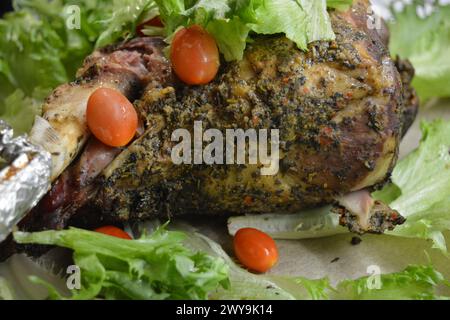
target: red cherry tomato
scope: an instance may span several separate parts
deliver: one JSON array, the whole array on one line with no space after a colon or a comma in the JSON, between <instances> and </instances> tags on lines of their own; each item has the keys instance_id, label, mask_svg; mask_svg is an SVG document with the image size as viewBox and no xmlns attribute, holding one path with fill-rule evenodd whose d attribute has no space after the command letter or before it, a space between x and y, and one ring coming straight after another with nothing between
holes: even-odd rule
<instances>
[{"instance_id":1,"label":"red cherry tomato","mask_svg":"<svg viewBox=\"0 0 450 320\"><path fill-rule=\"evenodd\" d=\"M173 38L170 55L173 68L177 76L184 82L191 85L197 85L206 84L213 80L217 73L220 63L218 47L213 37L206 32L203 28L197 25L194 25L187 28L184 28L178 31Z\"/></svg>"},{"instance_id":2,"label":"red cherry tomato","mask_svg":"<svg viewBox=\"0 0 450 320\"><path fill-rule=\"evenodd\" d=\"M236 233L234 239L234 247L235 255L242 264L250 270L262 273L267 271L273 267L278 261L278 251L274 240L270 236L263 232L253 228L242 228Z\"/></svg>"},{"instance_id":3,"label":"red cherry tomato","mask_svg":"<svg viewBox=\"0 0 450 320\"><path fill-rule=\"evenodd\" d=\"M128 233L117 227L113 226L104 226L94 230L94 231L108 235L123 239L131 240L132 239L129 235Z\"/></svg>"},{"instance_id":4,"label":"red cherry tomato","mask_svg":"<svg viewBox=\"0 0 450 320\"><path fill-rule=\"evenodd\" d=\"M88 100L86 116L88 127L97 139L109 146L116 147L121 147L127 145L135 135L138 125L138 118L137 113L133 106L126 97L116 90L108 88L100 88L93 92Z\"/></svg>"},{"instance_id":5,"label":"red cherry tomato","mask_svg":"<svg viewBox=\"0 0 450 320\"><path fill-rule=\"evenodd\" d=\"M145 34L141 31L147 26L160 27L164 27L164 26L159 16L158 16L151 19L140 24L136 27L136 33L140 36L145 36Z\"/></svg>"}]
</instances>

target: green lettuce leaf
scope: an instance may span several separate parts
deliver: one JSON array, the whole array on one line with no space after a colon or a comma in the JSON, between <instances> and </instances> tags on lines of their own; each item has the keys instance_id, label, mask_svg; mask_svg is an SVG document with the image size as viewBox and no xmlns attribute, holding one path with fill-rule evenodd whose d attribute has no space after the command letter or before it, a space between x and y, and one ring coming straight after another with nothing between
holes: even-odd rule
<instances>
[{"instance_id":1,"label":"green lettuce leaf","mask_svg":"<svg viewBox=\"0 0 450 320\"><path fill-rule=\"evenodd\" d=\"M312 300L325 300L329 299L329 294L333 289L328 278L316 279L311 280L303 277L297 277L294 281L298 284L302 285L306 289Z\"/></svg>"},{"instance_id":2,"label":"green lettuce leaf","mask_svg":"<svg viewBox=\"0 0 450 320\"><path fill-rule=\"evenodd\" d=\"M429 2L424 0L414 0L408 5L406 5L403 11L398 12L392 9L394 20L389 26L391 35L390 42L390 49L393 56L398 55L403 58L408 58L412 63L415 69L416 75L412 83L414 87L418 92L420 97L424 100L434 97L450 97L450 59L448 58L450 55L450 5L439 5L436 0L434 4L436 7L432 14L424 18L419 17L417 13L417 8Z\"/></svg>"},{"instance_id":3,"label":"green lettuce leaf","mask_svg":"<svg viewBox=\"0 0 450 320\"><path fill-rule=\"evenodd\" d=\"M438 294L438 290L440 286L449 286L448 281L437 271L431 266L424 266L412 265L400 272L380 275L378 285L375 275L364 277L354 280L345 280L339 283L330 294L330 299L349 300L426 300L449 299Z\"/></svg>"},{"instance_id":4,"label":"green lettuce leaf","mask_svg":"<svg viewBox=\"0 0 450 320\"><path fill-rule=\"evenodd\" d=\"M34 120L34 116L40 113L40 105L43 98L50 92L52 88L69 79L62 60L62 53L64 45L57 33L47 22L39 19L29 12L22 11L17 13L7 14L0 22L0 68L0 117L10 123L14 129L15 134L20 134L28 131Z\"/></svg>"},{"instance_id":5,"label":"green lettuce leaf","mask_svg":"<svg viewBox=\"0 0 450 320\"><path fill-rule=\"evenodd\" d=\"M119 299L206 299L209 293L220 286L229 287L228 274L229 268L221 258L216 258L201 252L195 252L184 246L182 242L185 238L185 234L180 232L166 230L161 228L149 235L144 235L136 240L125 240L95 232L72 228L64 231L46 231L34 233L14 232L14 239L19 243L34 243L59 246L72 249L74 262L80 269L81 286L79 290L74 289L72 299L92 299L96 298ZM47 284L51 298L62 298L54 288ZM43 283L40 279L33 278L34 282Z\"/></svg>"},{"instance_id":6,"label":"green lettuce leaf","mask_svg":"<svg viewBox=\"0 0 450 320\"><path fill-rule=\"evenodd\" d=\"M136 26L146 18L149 13L157 11L156 3L152 0L80 0L75 3L70 0L54 0L49 2L48 0L14 0L14 6L17 12L21 12L25 11L35 15L42 20L48 22L54 31L56 31L66 46L66 54L73 53L78 57L84 58L86 54L85 51L89 54L93 47L101 47L115 42L120 39L126 39L133 36L135 33ZM80 18L80 28L68 28L67 23L70 19L72 13L69 9L73 5L79 8Z\"/></svg>"},{"instance_id":7,"label":"green lettuce leaf","mask_svg":"<svg viewBox=\"0 0 450 320\"><path fill-rule=\"evenodd\" d=\"M4 19L0 19L0 46L2 49L0 52L0 66L1 79L0 94L3 99L17 89L21 89L28 96L32 96L35 87L52 88L69 79L62 61L64 47L64 43L53 28L45 21L38 19L29 12L22 11L17 13L7 14Z\"/></svg>"},{"instance_id":8,"label":"green lettuce leaf","mask_svg":"<svg viewBox=\"0 0 450 320\"><path fill-rule=\"evenodd\" d=\"M22 134L27 132L34 122L35 116L41 114L41 100L28 97L19 89L18 89L4 99L4 105L1 114L1 118L4 120L14 128L14 134L17 135Z\"/></svg>"},{"instance_id":9,"label":"green lettuce leaf","mask_svg":"<svg viewBox=\"0 0 450 320\"><path fill-rule=\"evenodd\" d=\"M253 31L260 34L264 34L285 33L287 37L295 42L299 48L306 49L308 44L307 25L309 19L306 12L302 7L299 2L295 1L273 0L267 0L257 11L257 22L251 26Z\"/></svg>"},{"instance_id":10,"label":"green lettuce leaf","mask_svg":"<svg viewBox=\"0 0 450 320\"><path fill-rule=\"evenodd\" d=\"M47 231L35 233L14 232L14 236L17 242L56 245L74 249L74 263L80 267L82 286L81 290L74 290L72 298L77 299L103 298L108 299L196 299L200 298L242 300L288 300L301 299L316 300L339 299L442 299L447 298L438 294L441 287L450 286L448 281L430 265L426 266L411 265L401 272L377 275L339 282L336 286L332 286L327 278L315 279L269 274L259 275L251 273L242 268L223 250L221 246L207 237L198 233L186 230L184 226L177 226L178 231L167 231L161 227L149 236L145 235L136 240L124 240L93 232L73 228L65 231ZM63 299L54 287L36 277L30 277L33 282L46 286L52 299Z\"/></svg>"},{"instance_id":11,"label":"green lettuce leaf","mask_svg":"<svg viewBox=\"0 0 450 320\"><path fill-rule=\"evenodd\" d=\"M333 40L335 37L327 11L326 0L317 0L313 1L309 0L290 1L280 0L267 0L264 4L256 10L257 18L257 23L251 25L253 31L260 34L265 34L284 33L290 39L296 43L299 48L306 50L309 43L314 41L323 40Z\"/></svg>"},{"instance_id":12,"label":"green lettuce leaf","mask_svg":"<svg viewBox=\"0 0 450 320\"><path fill-rule=\"evenodd\" d=\"M248 35L251 29L238 17L235 17L230 20L215 20L209 23L207 29L208 32L214 35L215 38L220 51L224 56L226 60L242 59L245 48Z\"/></svg>"},{"instance_id":13,"label":"green lettuce leaf","mask_svg":"<svg viewBox=\"0 0 450 320\"><path fill-rule=\"evenodd\" d=\"M374 197L386 202L394 209L398 210L407 220L405 224L398 226L388 234L399 236L429 239L433 240L434 247L447 252L446 244L442 232L450 229L450 121L436 120L430 123L422 122L422 140L419 148L400 161L394 169L392 175L392 184L379 191L374 193Z\"/></svg>"},{"instance_id":14,"label":"green lettuce leaf","mask_svg":"<svg viewBox=\"0 0 450 320\"><path fill-rule=\"evenodd\" d=\"M307 37L307 43L324 40L335 40L335 35L332 28L330 19L327 12L327 1L313 0L315 1L307 0L299 0L300 4L307 14L307 27L306 31Z\"/></svg>"},{"instance_id":15,"label":"green lettuce leaf","mask_svg":"<svg viewBox=\"0 0 450 320\"><path fill-rule=\"evenodd\" d=\"M341 11L345 11L349 9L353 1L354 0L327 0L327 7L329 8L333 8Z\"/></svg>"}]
</instances>

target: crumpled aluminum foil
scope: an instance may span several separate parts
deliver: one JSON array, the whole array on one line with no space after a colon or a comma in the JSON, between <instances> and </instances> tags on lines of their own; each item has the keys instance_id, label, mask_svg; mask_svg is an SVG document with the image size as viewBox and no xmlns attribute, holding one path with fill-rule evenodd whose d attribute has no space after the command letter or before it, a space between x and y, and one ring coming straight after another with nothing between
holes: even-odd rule
<instances>
[{"instance_id":1,"label":"crumpled aluminum foil","mask_svg":"<svg viewBox=\"0 0 450 320\"><path fill-rule=\"evenodd\" d=\"M49 189L50 185L51 163L51 157L49 153L42 148L34 145L24 135L13 139L13 129L4 121L0 119L0 157L6 162L6 166L0 166L0 241L3 241L29 210L36 205Z\"/></svg>"}]
</instances>

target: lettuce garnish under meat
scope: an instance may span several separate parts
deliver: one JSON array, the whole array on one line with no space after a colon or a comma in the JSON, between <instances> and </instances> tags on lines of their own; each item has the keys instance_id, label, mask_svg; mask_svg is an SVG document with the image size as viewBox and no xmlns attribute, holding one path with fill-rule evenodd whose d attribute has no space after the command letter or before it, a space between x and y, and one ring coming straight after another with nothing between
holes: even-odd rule
<instances>
[{"instance_id":1,"label":"lettuce garnish under meat","mask_svg":"<svg viewBox=\"0 0 450 320\"><path fill-rule=\"evenodd\" d=\"M197 233L181 231L167 231L161 228L154 233L136 240L124 240L90 231L75 229L29 233L18 232L14 234L16 241L23 243L51 244L74 249L74 262L80 267L82 284L80 290L73 289L71 298L80 299L104 298L109 299L226 299L255 300L328 299L357 299L361 300L374 299L446 299L438 293L440 287L449 286L449 282L430 265L426 266L410 265L405 270L395 273L370 276L352 280L343 280L333 287L327 278L319 279L274 275L258 275L250 273L236 264L219 245L210 239ZM63 298L52 286L35 277L31 277L34 282L46 285L49 290L50 298L57 299Z\"/></svg>"}]
</instances>

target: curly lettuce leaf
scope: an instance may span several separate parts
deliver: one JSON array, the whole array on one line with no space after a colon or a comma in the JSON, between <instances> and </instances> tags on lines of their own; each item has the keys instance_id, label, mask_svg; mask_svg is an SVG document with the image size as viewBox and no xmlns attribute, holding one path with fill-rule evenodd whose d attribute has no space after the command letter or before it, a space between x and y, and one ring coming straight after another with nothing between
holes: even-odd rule
<instances>
[{"instance_id":1,"label":"curly lettuce leaf","mask_svg":"<svg viewBox=\"0 0 450 320\"><path fill-rule=\"evenodd\" d=\"M437 271L431 266L411 265L401 272L379 275L379 287L373 275L368 277L364 277L354 280L345 280L339 283L330 294L330 299L349 300L428 300L449 299L438 294L438 290L440 286L449 286L449 282Z\"/></svg>"},{"instance_id":2,"label":"curly lettuce leaf","mask_svg":"<svg viewBox=\"0 0 450 320\"><path fill-rule=\"evenodd\" d=\"M450 55L450 4L441 5L434 1L435 9L430 15L423 18L418 16L418 8L423 7L424 3L430 1L420 0L415 0L407 4L401 12L391 9L394 19L389 26L391 35L390 42L390 47L391 53L410 60L415 68L416 74L412 84L418 92L420 97L424 100L434 97L450 97L450 59L448 58Z\"/></svg>"},{"instance_id":3,"label":"curly lettuce leaf","mask_svg":"<svg viewBox=\"0 0 450 320\"><path fill-rule=\"evenodd\" d=\"M18 89L10 95L6 97L4 101L4 105L1 114L1 118L4 120L14 128L14 133L17 135L27 132L34 122L35 116L41 114L41 104L39 98L38 100L28 97L19 89Z\"/></svg>"},{"instance_id":4,"label":"curly lettuce leaf","mask_svg":"<svg viewBox=\"0 0 450 320\"><path fill-rule=\"evenodd\" d=\"M220 245L203 235L179 226L177 231L170 231L160 228L149 236L145 235L137 240L124 240L89 231L72 228L64 231L49 231L33 233L14 232L14 238L20 243L33 243L57 245L73 249L75 263L81 268L82 286L80 291L75 290L72 298L81 299L103 298L108 299L196 299L200 298L242 300L288 300L299 299L303 300L354 299L364 300L371 299L446 299L438 293L441 287L450 286L448 281L430 265L426 266L410 265L404 271L388 274L373 275L352 280L343 280L333 287L327 278L315 279L269 274L259 275L248 272L233 261ZM36 277L30 277L33 282L47 286L51 299L62 299L60 293L51 285Z\"/></svg>"},{"instance_id":5,"label":"curly lettuce leaf","mask_svg":"<svg viewBox=\"0 0 450 320\"><path fill-rule=\"evenodd\" d=\"M46 21L40 20L28 12L19 12L5 15L4 19L0 19L0 61L0 117L11 124L16 134L27 132L32 125L35 115L40 113L40 104L43 98L50 92L52 88L69 79L64 65L62 52L64 45L57 33Z\"/></svg>"},{"instance_id":6,"label":"curly lettuce leaf","mask_svg":"<svg viewBox=\"0 0 450 320\"><path fill-rule=\"evenodd\" d=\"M208 32L214 35L219 48L220 52L222 52L226 60L230 60L237 59L239 60L243 58L243 54L246 46L246 42L251 28L241 21L239 17L235 17L228 21L224 20L217 20L210 22L207 28Z\"/></svg>"},{"instance_id":7,"label":"curly lettuce leaf","mask_svg":"<svg viewBox=\"0 0 450 320\"><path fill-rule=\"evenodd\" d=\"M251 25L253 31L260 34L267 34L284 33L290 39L296 43L299 48L306 50L309 43L320 40L333 40L335 37L328 14L325 0L317 0L313 1L309 0L290 1L280 0L267 0L257 11L257 23Z\"/></svg>"},{"instance_id":8,"label":"curly lettuce leaf","mask_svg":"<svg viewBox=\"0 0 450 320\"><path fill-rule=\"evenodd\" d=\"M64 47L64 43L61 39L56 31L45 21L39 19L30 13L25 11L8 14L0 21L0 46L2 49L0 52L0 66L1 79L0 93L3 99L17 89L21 89L27 96L31 96L36 87L47 88L52 88L63 82L68 81L68 76L62 60Z\"/></svg>"},{"instance_id":9,"label":"curly lettuce leaf","mask_svg":"<svg viewBox=\"0 0 450 320\"><path fill-rule=\"evenodd\" d=\"M67 46L67 51L79 55L87 49L89 54L93 47L101 47L115 42L120 39L127 39L135 34L136 26L151 12L157 10L156 3L152 0L80 0L75 3L70 0L54 0L50 2L47 0L14 0L14 6L17 11L26 11L36 15L42 20L48 21L52 28L56 31ZM70 9L73 5L79 8L80 18L80 28L68 28L67 23L73 13Z\"/></svg>"},{"instance_id":10,"label":"curly lettuce leaf","mask_svg":"<svg viewBox=\"0 0 450 320\"><path fill-rule=\"evenodd\" d=\"M140 238L135 240L124 240L99 233L75 228L61 231L46 231L34 233L14 232L14 240L19 243L33 243L58 246L72 249L74 262L81 270L81 289L73 291L72 299L92 299L96 298L119 299L206 299L209 293L220 286L229 287L228 274L229 268L221 258L213 257L207 254L190 250L182 244L186 234L180 232L168 231L161 227L150 235L144 235ZM57 291L47 284L51 298L62 298ZM34 282L43 283L41 280L34 278Z\"/></svg>"},{"instance_id":11,"label":"curly lettuce leaf","mask_svg":"<svg viewBox=\"0 0 450 320\"><path fill-rule=\"evenodd\" d=\"M306 287L312 299L317 300L325 300L329 299L334 300L431 300L448 299L448 297L440 296L439 291L440 287L450 286L449 282L445 279L441 273L436 270L432 266L410 265L402 271L394 273L367 276L352 280L343 280L333 287L327 278L312 280L304 278L298 278L294 281Z\"/></svg>"},{"instance_id":12,"label":"curly lettuce leaf","mask_svg":"<svg viewBox=\"0 0 450 320\"><path fill-rule=\"evenodd\" d=\"M134 36L137 25L141 22L145 20L150 16L155 16L158 11L155 1L151 0L114 0L111 5L106 8L107 16L105 19L97 21L102 29L103 29L97 38L95 45L96 48L104 46L115 42L119 39L126 39Z\"/></svg>"},{"instance_id":13,"label":"curly lettuce leaf","mask_svg":"<svg viewBox=\"0 0 450 320\"><path fill-rule=\"evenodd\" d=\"M379 191L374 193L374 197L386 202L394 209L398 210L407 220L405 224L398 226L388 234L399 236L429 239L433 240L434 247L447 252L445 240L442 232L450 229L450 121L436 120L430 123L422 122L422 139L419 147L404 159L400 161L394 169L392 175L392 184Z\"/></svg>"},{"instance_id":14,"label":"curly lettuce leaf","mask_svg":"<svg viewBox=\"0 0 450 320\"><path fill-rule=\"evenodd\" d=\"M307 27L308 19L306 11L301 6L299 2L295 1L273 0L268 0L257 11L257 22L251 26L252 30L260 34L264 34L285 33L287 37L296 43L299 48L306 49L308 44Z\"/></svg>"},{"instance_id":15,"label":"curly lettuce leaf","mask_svg":"<svg viewBox=\"0 0 450 320\"><path fill-rule=\"evenodd\" d=\"M154 0L158 5L161 17L164 22L166 34L169 40L179 27L195 24L203 26L208 32L214 36L220 51L224 56L227 61L242 59L249 33L251 29L248 24L256 20L256 15L255 10L261 5L264 0L245 0L241 1L231 0L200 0L196 1L180 0Z\"/></svg>"}]
</instances>

